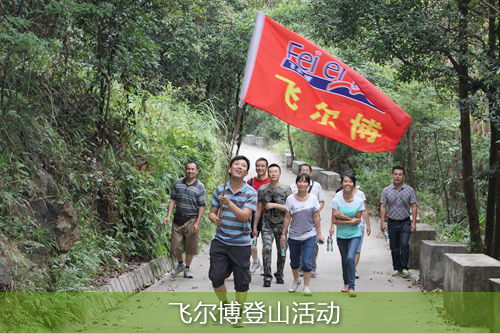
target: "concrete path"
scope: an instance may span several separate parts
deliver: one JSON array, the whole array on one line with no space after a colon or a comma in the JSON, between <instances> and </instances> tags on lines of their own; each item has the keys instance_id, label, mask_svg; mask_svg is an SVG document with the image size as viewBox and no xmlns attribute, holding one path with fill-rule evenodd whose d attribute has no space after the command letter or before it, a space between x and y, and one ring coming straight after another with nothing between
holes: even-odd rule
<instances>
[{"instance_id":1,"label":"concrete path","mask_svg":"<svg viewBox=\"0 0 500 334\"><path fill-rule=\"evenodd\" d=\"M389 246L381 234L378 219L373 217L377 213L371 213L372 232L371 236L365 236L358 268L360 278L356 280L356 290L360 292L403 292L420 291L418 287L412 283L412 279L395 278L391 277L392 264ZM194 258L192 265L193 279L186 279L182 276L173 279L166 275L154 285L146 290L152 292L162 292L166 291L184 292L193 291L206 292L213 291L210 280L208 278L209 262L208 245L202 245L200 254ZM326 243L320 247L317 262L317 277L312 279L311 284L312 291L323 292L338 292L343 286L340 254L334 239L334 250L331 254L326 251ZM248 177L256 176L254 162L260 157L264 157L271 163L277 163L282 166L282 173L281 182L285 184L291 184L295 182L296 175L289 170L285 168L281 156L274 152L254 146L242 144L240 154L247 156L250 160L252 165ZM263 288L263 278L259 272L253 273L250 291L257 292L287 292L289 282L293 279L287 252L287 260L285 266L285 285L276 284L274 279L270 288ZM327 237L331 219L331 202L334 195L334 191L324 191L326 202L321 214L322 234ZM226 283L229 291L235 291L231 276ZM276 268L275 255L277 249L273 248L273 272ZM213 189L207 189L207 197L211 197ZM259 238L258 247L261 255L261 239Z\"/></svg>"},{"instance_id":2,"label":"concrete path","mask_svg":"<svg viewBox=\"0 0 500 334\"><path fill-rule=\"evenodd\" d=\"M285 285L279 285L274 282L270 288L263 288L263 277L258 273L253 274L248 301L261 302L270 307L276 307L277 302L291 306L292 312L296 302L319 306L319 302L334 303L340 307L341 320L338 325L315 323L313 328L306 323L301 325L289 323L283 324L247 325L243 328L234 329L227 323L220 325L216 322L205 323L198 319L191 323L183 323L180 319L182 313L177 305L172 306L171 302L180 303L194 316L198 313L194 309L202 300L209 304L217 302L208 275L209 264L208 245L204 246L200 254L194 259L192 267L195 278L189 280L182 277L172 279L167 275L145 291L161 293L138 293L112 310L66 331L69 332L94 332L98 333L111 332L185 332L189 333L256 332L288 333L305 332L325 333L340 332L423 332L488 332L486 327L475 327L461 328L450 323L443 314L442 295L418 293L419 289L408 279L390 277L392 269L389 247L380 233L377 219L372 219L373 231L371 237L365 237L359 269L360 277L356 282L356 289L359 293L357 298L350 298L345 294L338 292L342 287L340 255L334 243L334 253L327 253L325 244L321 247L318 259L318 276L311 281L312 297L306 297L299 293L291 294L286 292L292 277L288 257L285 268ZM251 146L242 145L241 153L249 157L253 164L258 157L264 156L271 162L281 162L280 156L270 151ZM327 235L330 223L332 192L325 192L327 203L321 215L323 233ZM296 178L290 171L283 169L282 183L291 184ZM226 283L229 291L235 291L231 277ZM249 177L255 175L255 169L252 165ZM234 294L229 293L228 300L233 300ZM257 292L275 292L270 294Z\"/></svg>"}]
</instances>

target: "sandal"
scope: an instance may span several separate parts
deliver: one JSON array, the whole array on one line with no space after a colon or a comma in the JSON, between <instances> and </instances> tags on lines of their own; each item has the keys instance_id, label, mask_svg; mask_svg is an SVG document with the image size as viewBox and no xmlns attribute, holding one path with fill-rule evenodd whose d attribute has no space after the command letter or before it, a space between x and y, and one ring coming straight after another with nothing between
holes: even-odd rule
<instances>
[{"instance_id":1,"label":"sandal","mask_svg":"<svg viewBox=\"0 0 500 334\"><path fill-rule=\"evenodd\" d=\"M349 296L352 297L356 297L356 292L353 290L349 290Z\"/></svg>"},{"instance_id":2,"label":"sandal","mask_svg":"<svg viewBox=\"0 0 500 334\"><path fill-rule=\"evenodd\" d=\"M341 292L345 293L349 291L347 288L343 288L342 290L341 288Z\"/></svg>"}]
</instances>

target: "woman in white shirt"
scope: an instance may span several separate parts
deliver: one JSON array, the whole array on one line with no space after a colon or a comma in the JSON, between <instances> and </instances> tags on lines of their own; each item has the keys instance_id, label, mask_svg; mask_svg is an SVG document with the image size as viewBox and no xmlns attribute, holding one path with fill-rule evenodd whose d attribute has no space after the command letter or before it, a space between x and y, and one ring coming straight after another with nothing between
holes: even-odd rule
<instances>
[{"instance_id":1,"label":"woman in white shirt","mask_svg":"<svg viewBox=\"0 0 500 334\"><path fill-rule=\"evenodd\" d=\"M302 268L304 283L304 295L308 296L312 295L309 285L311 276L312 264L312 257L315 244L319 241L324 242L324 238L321 234L320 225L319 210L320 206L317 197L307 192L307 188L310 184L310 177L306 174L299 174L296 179L296 183L298 192L287 197L285 205L285 216L283 226L283 230L280 243L282 247L286 247L286 234L289 227L288 240L288 244L290 251L290 265L292 269L294 281L290 284L289 292L295 292L301 283L299 276L299 268Z\"/></svg>"}]
</instances>

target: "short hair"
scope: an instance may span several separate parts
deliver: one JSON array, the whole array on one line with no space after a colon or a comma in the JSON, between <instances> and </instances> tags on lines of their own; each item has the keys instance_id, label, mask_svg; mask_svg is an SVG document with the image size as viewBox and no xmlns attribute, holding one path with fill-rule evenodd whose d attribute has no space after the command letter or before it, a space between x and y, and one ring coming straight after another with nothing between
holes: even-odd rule
<instances>
[{"instance_id":1,"label":"short hair","mask_svg":"<svg viewBox=\"0 0 500 334\"><path fill-rule=\"evenodd\" d=\"M405 170L402 166L398 165L396 167L395 165L392 169L392 173L394 173L395 170L402 170L404 176L405 174Z\"/></svg>"},{"instance_id":2,"label":"short hair","mask_svg":"<svg viewBox=\"0 0 500 334\"><path fill-rule=\"evenodd\" d=\"M196 161L192 160L189 160L185 165L185 169L187 169L188 164L194 164L196 165L196 169L199 169L199 167Z\"/></svg>"},{"instance_id":3,"label":"short hair","mask_svg":"<svg viewBox=\"0 0 500 334\"><path fill-rule=\"evenodd\" d=\"M305 163L301 164L299 168L299 172L303 169L301 168L305 166L308 167L310 172L312 172L312 168L309 164Z\"/></svg>"},{"instance_id":4,"label":"short hair","mask_svg":"<svg viewBox=\"0 0 500 334\"><path fill-rule=\"evenodd\" d=\"M263 157L261 157L259 158L255 161L255 165L256 164L258 163L256 162L263 161L266 163L266 168L268 165L269 164L267 159Z\"/></svg>"},{"instance_id":5,"label":"short hair","mask_svg":"<svg viewBox=\"0 0 500 334\"><path fill-rule=\"evenodd\" d=\"M268 166L268 171L271 167L275 167L279 168L281 174L281 168L278 164L274 163L272 163L272 164Z\"/></svg>"},{"instance_id":6,"label":"short hair","mask_svg":"<svg viewBox=\"0 0 500 334\"><path fill-rule=\"evenodd\" d=\"M305 179L308 183L310 186L310 176L308 174L302 173L303 174L299 174L296 179L295 183L299 183L297 182L303 179Z\"/></svg>"},{"instance_id":7,"label":"short hair","mask_svg":"<svg viewBox=\"0 0 500 334\"><path fill-rule=\"evenodd\" d=\"M247 171L250 170L250 162L248 158L242 155L238 155L238 156L233 157L230 162L230 167L232 166L235 161L240 160L245 160L247 164Z\"/></svg>"},{"instance_id":8,"label":"short hair","mask_svg":"<svg viewBox=\"0 0 500 334\"><path fill-rule=\"evenodd\" d=\"M347 177L351 179L355 187L356 183L356 179L355 175L351 172L344 172L341 179L341 184L346 176Z\"/></svg>"}]
</instances>

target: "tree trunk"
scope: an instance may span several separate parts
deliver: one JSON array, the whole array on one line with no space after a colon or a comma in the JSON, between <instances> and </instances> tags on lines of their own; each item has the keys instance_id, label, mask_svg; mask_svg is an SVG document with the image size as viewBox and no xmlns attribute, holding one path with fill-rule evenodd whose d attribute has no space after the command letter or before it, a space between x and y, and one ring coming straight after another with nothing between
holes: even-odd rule
<instances>
[{"instance_id":1,"label":"tree trunk","mask_svg":"<svg viewBox=\"0 0 500 334\"><path fill-rule=\"evenodd\" d=\"M500 177L500 169L498 165L499 160L498 156L500 153L497 141L500 140L499 135L499 124L498 118L499 110L496 100L499 95L499 88L493 83L488 86L487 91L488 104L490 119L490 146L488 192L486 213L485 234L485 253L493 257L500 258L500 218L498 218L499 211L500 189L499 185ZM493 64L500 59L500 45L499 41L500 27L500 22L498 22L498 15L495 9L495 0L489 0L488 22L489 26L488 50L487 54L490 59L490 63ZM493 65L488 67L490 71L494 71Z\"/></svg>"},{"instance_id":2,"label":"tree trunk","mask_svg":"<svg viewBox=\"0 0 500 334\"><path fill-rule=\"evenodd\" d=\"M291 125L287 124L287 132L288 142L291 156L292 164L295 159L295 155L294 154L292 142L290 132L290 126Z\"/></svg>"},{"instance_id":3,"label":"tree trunk","mask_svg":"<svg viewBox=\"0 0 500 334\"><path fill-rule=\"evenodd\" d=\"M438 163L438 177L441 182L442 191L443 191L445 198L445 202L447 217L447 221L445 222L449 225L451 223L450 212L449 198L448 193L446 188L445 179L444 177L445 173L443 170L439 151L436 132L434 132L434 141L436 153L436 159Z\"/></svg>"},{"instance_id":4,"label":"tree trunk","mask_svg":"<svg viewBox=\"0 0 500 334\"><path fill-rule=\"evenodd\" d=\"M416 171L416 164L414 156L414 148L413 133L412 129L413 127L411 123L406 132L407 138L407 145L408 165L409 183L415 190L416 191L417 190Z\"/></svg>"},{"instance_id":5,"label":"tree trunk","mask_svg":"<svg viewBox=\"0 0 500 334\"><path fill-rule=\"evenodd\" d=\"M462 15L459 20L459 42L460 40L459 51L461 56L458 60L457 66L460 118L461 145L462 153L462 172L463 188L469 225L472 252L482 252L482 244L478 214L475 198L471 144L470 115L468 97L469 99L469 86L468 66L466 62L468 51L467 39L465 37L467 28L468 8L469 1L463 0L457 4Z\"/></svg>"},{"instance_id":6,"label":"tree trunk","mask_svg":"<svg viewBox=\"0 0 500 334\"><path fill-rule=\"evenodd\" d=\"M318 156L317 165L322 168L323 166L324 157L325 153L324 146L325 148L325 137L321 136L318 136L319 148Z\"/></svg>"}]
</instances>

